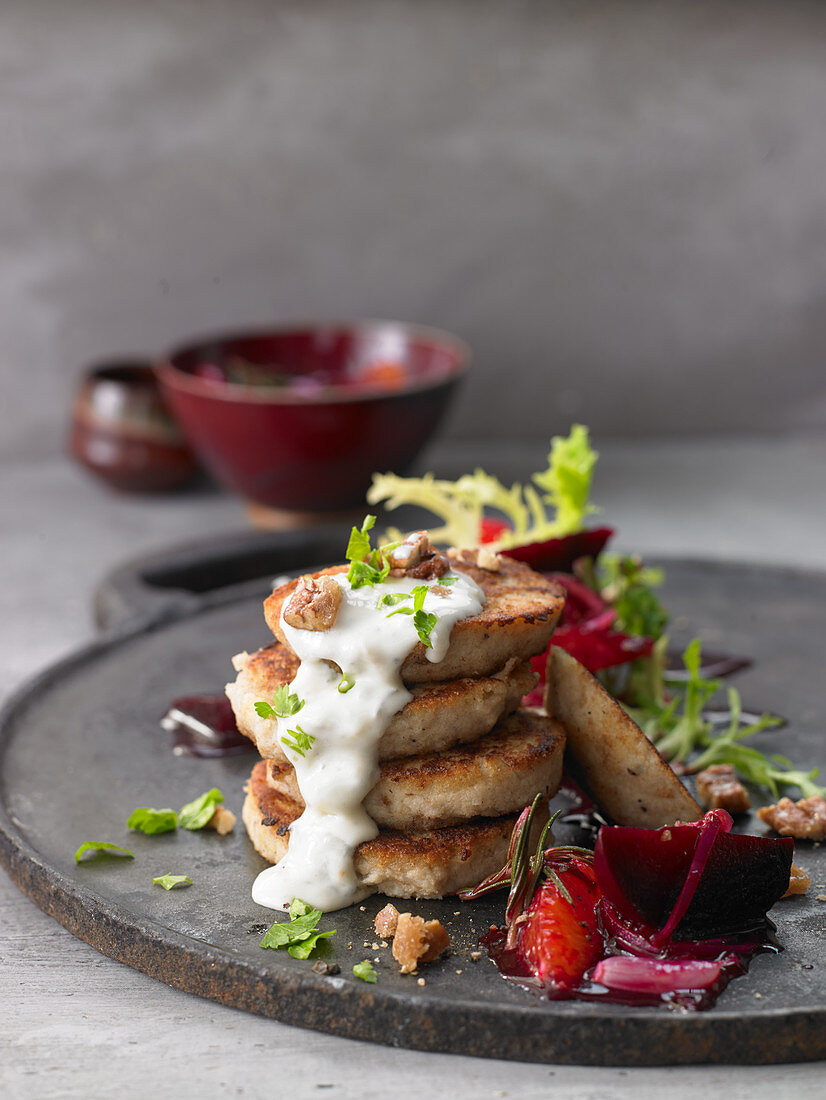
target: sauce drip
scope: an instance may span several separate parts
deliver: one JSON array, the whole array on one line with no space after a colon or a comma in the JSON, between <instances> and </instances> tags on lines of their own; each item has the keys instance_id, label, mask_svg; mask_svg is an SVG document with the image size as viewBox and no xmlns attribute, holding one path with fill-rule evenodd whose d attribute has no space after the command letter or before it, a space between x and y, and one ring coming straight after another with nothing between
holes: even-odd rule
<instances>
[{"instance_id":1,"label":"sauce drip","mask_svg":"<svg viewBox=\"0 0 826 1100\"><path fill-rule=\"evenodd\" d=\"M263 871L253 884L253 901L273 909L286 909L294 896L326 912L360 901L369 892L359 886L353 858L356 846L377 836L378 828L362 807L362 801L379 778L377 744L391 717L412 698L401 681L400 670L404 660L419 640L412 614L392 613L412 605L410 600L378 607L383 597L409 594L423 582L407 577L352 589L343 573L335 577L343 596L334 625L326 631L300 630L280 620L285 637L302 663L289 688L305 705L291 717L278 719L278 738L295 774L307 809L290 827L289 851L278 864ZM481 611L485 594L473 580L461 574L452 574L453 582L439 593L427 592L423 610L436 616L426 657L434 663L443 660L454 623ZM298 726L313 742L303 756L289 745ZM353 684L345 693L339 691L344 673Z\"/></svg>"},{"instance_id":2,"label":"sauce drip","mask_svg":"<svg viewBox=\"0 0 826 1100\"><path fill-rule=\"evenodd\" d=\"M173 754L212 758L238 754L252 750L251 742L238 731L231 705L225 695L211 695L204 694L176 698L160 721L161 727L173 735Z\"/></svg>"}]
</instances>

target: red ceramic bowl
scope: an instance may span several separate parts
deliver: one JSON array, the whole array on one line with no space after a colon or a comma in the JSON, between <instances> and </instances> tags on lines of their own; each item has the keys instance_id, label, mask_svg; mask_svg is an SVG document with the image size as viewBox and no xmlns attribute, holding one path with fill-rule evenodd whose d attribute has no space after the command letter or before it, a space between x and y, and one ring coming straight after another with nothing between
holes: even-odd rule
<instances>
[{"instance_id":1,"label":"red ceramic bowl","mask_svg":"<svg viewBox=\"0 0 826 1100\"><path fill-rule=\"evenodd\" d=\"M166 399L197 455L219 482L253 502L275 508L302 511L337 511L362 503L374 471L404 473L438 425L470 358L464 342L437 330L386 322L316 325L219 337L183 347L158 366L157 373Z\"/></svg>"}]
</instances>

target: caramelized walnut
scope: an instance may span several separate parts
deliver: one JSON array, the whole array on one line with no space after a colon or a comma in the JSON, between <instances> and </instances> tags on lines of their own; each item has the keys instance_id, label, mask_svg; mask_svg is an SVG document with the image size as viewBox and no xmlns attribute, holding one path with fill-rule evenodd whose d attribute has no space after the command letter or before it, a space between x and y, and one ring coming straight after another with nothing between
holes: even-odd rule
<instances>
[{"instance_id":1,"label":"caramelized walnut","mask_svg":"<svg viewBox=\"0 0 826 1100\"><path fill-rule=\"evenodd\" d=\"M480 547L477 554L477 563L478 567L490 572L497 572L501 571L501 560L498 554L486 547Z\"/></svg>"},{"instance_id":2,"label":"caramelized walnut","mask_svg":"<svg viewBox=\"0 0 826 1100\"><path fill-rule=\"evenodd\" d=\"M450 564L446 556L433 548L426 530L413 533L390 552L387 559L390 565L390 575L395 577L406 576L418 579L435 579L443 576L450 570Z\"/></svg>"},{"instance_id":3,"label":"caramelized walnut","mask_svg":"<svg viewBox=\"0 0 826 1100\"><path fill-rule=\"evenodd\" d=\"M762 807L757 810L757 816L780 835L815 841L821 841L826 838L826 801L817 795L806 799L802 799L795 803L785 796L775 805Z\"/></svg>"},{"instance_id":4,"label":"caramelized walnut","mask_svg":"<svg viewBox=\"0 0 826 1100\"><path fill-rule=\"evenodd\" d=\"M326 631L334 625L343 596L341 588L332 576L315 577L307 575L300 578L296 587L285 607L283 613L284 621L294 628L315 631Z\"/></svg>"},{"instance_id":5,"label":"caramelized walnut","mask_svg":"<svg viewBox=\"0 0 826 1100\"><path fill-rule=\"evenodd\" d=\"M398 911L392 903L389 903L376 915L374 923L376 933L383 939L391 939L395 934L399 915Z\"/></svg>"},{"instance_id":6,"label":"caramelized walnut","mask_svg":"<svg viewBox=\"0 0 826 1100\"><path fill-rule=\"evenodd\" d=\"M401 973L414 973L420 962L430 962L436 958L450 946L448 934L438 919L425 922L423 918L407 913L401 913L398 918L392 949L393 956L400 965Z\"/></svg>"},{"instance_id":7,"label":"caramelized walnut","mask_svg":"<svg viewBox=\"0 0 826 1100\"><path fill-rule=\"evenodd\" d=\"M215 807L215 811L207 823L206 827L214 830L220 835L225 835L232 831L236 822L236 816L224 806L219 804Z\"/></svg>"},{"instance_id":8,"label":"caramelized walnut","mask_svg":"<svg viewBox=\"0 0 826 1100\"><path fill-rule=\"evenodd\" d=\"M790 869L790 878L788 887L786 891L782 896L784 898L792 896L805 894L811 884L811 878L804 870L793 863Z\"/></svg>"},{"instance_id":9,"label":"caramelized walnut","mask_svg":"<svg viewBox=\"0 0 826 1100\"><path fill-rule=\"evenodd\" d=\"M701 771L696 777L697 794L700 801L707 809L722 808L733 814L746 812L751 806L749 795L737 776L733 767L728 764L718 764Z\"/></svg>"}]
</instances>

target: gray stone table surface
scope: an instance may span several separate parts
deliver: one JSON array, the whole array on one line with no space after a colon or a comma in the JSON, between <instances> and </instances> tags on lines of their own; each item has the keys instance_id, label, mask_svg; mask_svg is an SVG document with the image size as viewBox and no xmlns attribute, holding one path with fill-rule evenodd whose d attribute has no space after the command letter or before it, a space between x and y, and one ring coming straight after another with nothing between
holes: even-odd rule
<instances>
[{"instance_id":1,"label":"gray stone table surface","mask_svg":"<svg viewBox=\"0 0 826 1100\"><path fill-rule=\"evenodd\" d=\"M788 1094L823 1095L824 1064L771 1067L707 1067L631 1070L521 1065L376 1047L291 1028L185 995L98 954L39 911L0 874L0 1093L3 1097L196 1096L384 1097L388 1094L445 1097L540 1097L558 1091L569 1100L604 1097L635 1098L725 1093L730 1100ZM57 456L6 458L0 469L0 525L4 581L0 603L0 691L4 696L34 672L93 636L89 599L99 577L126 558L171 544L244 527L243 505L226 495L208 492L153 498L116 497ZM813 569L826 567L825 441L813 438L604 444L595 489L605 521L619 528L618 546L642 552L790 563ZM501 476L523 478L542 465L543 451L504 445L480 455L466 444L432 450L425 463L447 477L480 464Z\"/></svg>"}]
</instances>

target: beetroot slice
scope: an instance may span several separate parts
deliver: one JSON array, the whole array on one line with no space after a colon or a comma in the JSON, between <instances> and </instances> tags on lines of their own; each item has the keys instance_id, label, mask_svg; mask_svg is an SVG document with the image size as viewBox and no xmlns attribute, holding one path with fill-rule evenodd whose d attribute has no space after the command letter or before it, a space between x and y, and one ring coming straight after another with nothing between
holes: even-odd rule
<instances>
[{"instance_id":1,"label":"beetroot slice","mask_svg":"<svg viewBox=\"0 0 826 1100\"><path fill-rule=\"evenodd\" d=\"M547 540L509 548L501 552L505 555L527 564L537 571L555 571L571 572L575 560L581 557L597 557L614 533L614 529L607 527L601 527L581 531L565 537Z\"/></svg>"},{"instance_id":2,"label":"beetroot slice","mask_svg":"<svg viewBox=\"0 0 826 1100\"><path fill-rule=\"evenodd\" d=\"M712 816L708 815L699 823L654 830L619 826L602 828L595 847L595 871L601 891L623 919L653 932L653 939L657 940L656 930L664 930L679 900L686 906L671 933L676 940L689 940L746 931L760 926L768 909L782 896L788 885L793 849L793 840L736 835L725 831L725 824L717 820L721 827L696 871L696 880L687 882L697 846L704 833L703 824Z\"/></svg>"}]
</instances>

